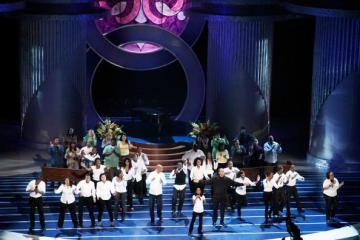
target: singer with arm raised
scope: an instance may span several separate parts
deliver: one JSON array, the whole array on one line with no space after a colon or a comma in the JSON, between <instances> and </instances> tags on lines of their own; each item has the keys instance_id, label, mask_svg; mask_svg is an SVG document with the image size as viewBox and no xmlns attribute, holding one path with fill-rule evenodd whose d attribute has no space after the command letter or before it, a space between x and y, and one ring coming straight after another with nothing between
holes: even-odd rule
<instances>
[{"instance_id":1,"label":"singer with arm raised","mask_svg":"<svg viewBox=\"0 0 360 240\"><path fill-rule=\"evenodd\" d=\"M326 178L323 183L323 193L325 201L326 207L326 218L327 224L329 224L334 223L334 219L337 209L338 202L337 195L337 190L343 186L344 182L339 183L339 182L332 171L330 171L326 173Z\"/></svg>"}]
</instances>

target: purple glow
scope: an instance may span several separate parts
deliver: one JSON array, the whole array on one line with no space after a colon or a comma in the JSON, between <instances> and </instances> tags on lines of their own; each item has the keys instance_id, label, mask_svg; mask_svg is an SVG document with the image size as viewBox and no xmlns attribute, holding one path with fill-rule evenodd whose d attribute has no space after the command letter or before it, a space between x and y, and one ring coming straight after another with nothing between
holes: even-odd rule
<instances>
[{"instance_id":1,"label":"purple glow","mask_svg":"<svg viewBox=\"0 0 360 240\"><path fill-rule=\"evenodd\" d=\"M173 33L179 35L183 32L189 19L184 14L184 10L188 8L191 5L190 0L102 0L98 0L97 5L105 9L109 9L110 15L109 17L96 20L97 25L101 33L107 33L121 26L138 23L143 24L150 24L160 26ZM123 49L131 52L142 53L146 53L155 51L161 49L161 47L155 44L145 43L127 43L120 46Z\"/></svg>"}]
</instances>

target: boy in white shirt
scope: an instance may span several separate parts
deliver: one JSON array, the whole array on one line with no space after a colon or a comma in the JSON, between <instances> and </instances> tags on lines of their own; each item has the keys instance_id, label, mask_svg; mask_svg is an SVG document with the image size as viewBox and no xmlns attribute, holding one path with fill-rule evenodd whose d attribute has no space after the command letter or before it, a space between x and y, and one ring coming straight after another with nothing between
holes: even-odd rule
<instances>
[{"instance_id":1,"label":"boy in white shirt","mask_svg":"<svg viewBox=\"0 0 360 240\"><path fill-rule=\"evenodd\" d=\"M197 189L196 187L196 191L192 198L193 204L194 204L192 218L189 228L189 230L188 235L192 235L192 233L195 221L197 216L199 216L198 234L202 235L203 234L202 230L202 226L204 209L204 204L206 200L204 195L202 193L201 188L198 187Z\"/></svg>"},{"instance_id":2,"label":"boy in white shirt","mask_svg":"<svg viewBox=\"0 0 360 240\"><path fill-rule=\"evenodd\" d=\"M291 196L293 196L295 200L297 208L297 210L299 214L303 212L299 198L296 186L296 180L303 181L305 180L303 176L302 176L297 172L295 170L295 165L292 164L290 167L289 171L287 171L285 175L286 175L288 181L286 185L286 197L287 201L286 204L287 214L288 216L291 215L290 208L290 200Z\"/></svg>"}]
</instances>

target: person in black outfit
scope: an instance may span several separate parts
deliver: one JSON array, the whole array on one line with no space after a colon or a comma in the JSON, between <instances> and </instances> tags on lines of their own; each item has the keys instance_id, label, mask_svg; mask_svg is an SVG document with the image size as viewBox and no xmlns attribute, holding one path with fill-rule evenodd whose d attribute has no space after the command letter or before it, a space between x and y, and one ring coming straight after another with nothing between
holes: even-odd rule
<instances>
[{"instance_id":1,"label":"person in black outfit","mask_svg":"<svg viewBox=\"0 0 360 240\"><path fill-rule=\"evenodd\" d=\"M243 183L239 183L235 182L229 178L225 177L224 169L220 168L218 173L220 175L213 177L209 180L201 181L205 184L210 184L213 188L213 219L212 217L213 225L215 226L218 216L218 210L220 206L220 224L224 226L225 226L224 217L225 210L227 203L227 189L231 186L243 186Z\"/></svg>"},{"instance_id":2,"label":"person in black outfit","mask_svg":"<svg viewBox=\"0 0 360 240\"><path fill-rule=\"evenodd\" d=\"M260 146L257 138L254 138L254 141L249 146L249 152L250 162L250 166L255 167L262 166L264 165L263 154L263 148ZM261 176L263 173L264 172L260 172Z\"/></svg>"}]
</instances>

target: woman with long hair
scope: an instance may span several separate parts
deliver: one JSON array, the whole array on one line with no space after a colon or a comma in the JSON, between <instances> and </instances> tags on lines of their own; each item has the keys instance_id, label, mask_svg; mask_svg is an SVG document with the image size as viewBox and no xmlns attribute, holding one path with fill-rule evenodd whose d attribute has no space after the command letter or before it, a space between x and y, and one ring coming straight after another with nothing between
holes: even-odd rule
<instances>
[{"instance_id":1,"label":"woman with long hair","mask_svg":"<svg viewBox=\"0 0 360 240\"><path fill-rule=\"evenodd\" d=\"M100 182L97 183L96 192L97 199L99 204L98 223L99 226L101 226L102 215L104 211L105 206L106 206L109 216L111 224L112 227L116 226L115 225L113 217L113 213L111 199L112 194L115 192L113 186L111 182L107 180L106 173L105 175L104 173L100 175Z\"/></svg>"},{"instance_id":2,"label":"woman with long hair","mask_svg":"<svg viewBox=\"0 0 360 240\"><path fill-rule=\"evenodd\" d=\"M58 225L57 223L58 228L62 228L63 227L65 214L66 209L68 209L70 213L74 228L78 228L78 222L76 214L75 195L74 195L76 191L76 186L72 184L72 183L68 177L66 177L64 181L64 184L61 184L59 188L53 191L57 194L62 194L60 200L60 212L58 220Z\"/></svg>"},{"instance_id":3,"label":"woman with long hair","mask_svg":"<svg viewBox=\"0 0 360 240\"><path fill-rule=\"evenodd\" d=\"M77 147L75 142L72 142L66 150L65 156L67 167L71 169L79 169L79 157L81 157L80 151L78 147Z\"/></svg>"},{"instance_id":4,"label":"woman with long hair","mask_svg":"<svg viewBox=\"0 0 360 240\"><path fill-rule=\"evenodd\" d=\"M127 199L128 211L132 211L134 210L133 205L133 198L134 180L134 176L135 174L133 166L132 168L132 163L130 158L125 158L122 166L120 171L122 171L124 177L124 181L125 179L127 183Z\"/></svg>"},{"instance_id":5,"label":"woman with long hair","mask_svg":"<svg viewBox=\"0 0 360 240\"><path fill-rule=\"evenodd\" d=\"M127 135L125 134L121 134L119 138L118 144L117 145L119 149L120 157L120 161L124 161L125 158L129 157L130 153L130 150L134 147L128 139Z\"/></svg>"},{"instance_id":6,"label":"woman with long hair","mask_svg":"<svg viewBox=\"0 0 360 240\"><path fill-rule=\"evenodd\" d=\"M119 208L120 206L122 210L121 214L121 218L122 222L125 218L126 212L126 204L127 186L127 182L124 178L123 173L122 171L118 171L116 176L112 179L112 183L115 191L115 202L114 206L115 210L115 220L117 220L118 216Z\"/></svg>"}]
</instances>

